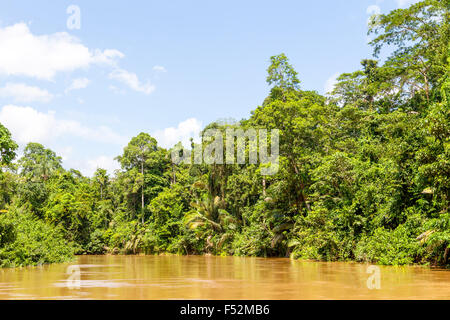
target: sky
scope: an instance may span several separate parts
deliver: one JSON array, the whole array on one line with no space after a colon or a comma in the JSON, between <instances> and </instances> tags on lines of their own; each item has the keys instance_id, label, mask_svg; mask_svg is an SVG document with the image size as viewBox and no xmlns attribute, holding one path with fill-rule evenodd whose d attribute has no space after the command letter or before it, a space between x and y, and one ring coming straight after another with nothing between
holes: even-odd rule
<instances>
[{"instance_id":1,"label":"sky","mask_svg":"<svg viewBox=\"0 0 450 320\"><path fill-rule=\"evenodd\" d=\"M109 1L99 0L43 1L1 0L0 5L0 122L10 130L14 140L20 145L19 156L27 142L39 142L62 156L64 168L74 168L89 176L100 166L111 172L120 167L114 158L122 153L124 147L133 136L145 131L156 138L160 146L168 148L181 141L187 146L190 137L198 138L200 130L210 122L225 118L246 119L270 92L265 79L270 57L284 52L299 74L302 90L313 90L323 94L332 89L338 74L358 70L362 59L372 57L372 48L368 45L367 20L371 15L409 6L415 0L401 0L233 1Z\"/></svg>"}]
</instances>

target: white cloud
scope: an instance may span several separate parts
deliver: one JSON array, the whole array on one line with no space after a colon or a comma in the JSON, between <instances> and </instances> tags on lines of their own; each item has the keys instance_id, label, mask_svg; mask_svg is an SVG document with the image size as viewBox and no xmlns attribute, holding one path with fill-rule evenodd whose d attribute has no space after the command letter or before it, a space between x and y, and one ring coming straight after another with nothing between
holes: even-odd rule
<instances>
[{"instance_id":1,"label":"white cloud","mask_svg":"<svg viewBox=\"0 0 450 320\"><path fill-rule=\"evenodd\" d=\"M67 94L69 91L76 90L77 90L85 88L89 85L90 81L88 78L77 78L73 80L71 84L65 91Z\"/></svg>"},{"instance_id":2,"label":"white cloud","mask_svg":"<svg viewBox=\"0 0 450 320\"><path fill-rule=\"evenodd\" d=\"M395 0L397 4L398 7L401 8L405 8L411 5L420 1L421 0Z\"/></svg>"},{"instance_id":3,"label":"white cloud","mask_svg":"<svg viewBox=\"0 0 450 320\"><path fill-rule=\"evenodd\" d=\"M153 135L156 139L160 145L166 148L170 148L180 141L181 141L184 147L190 148L190 137L194 138L194 141L198 142L200 133L202 128L202 123L198 120L194 118L191 118L179 123L177 127L171 127L156 131Z\"/></svg>"},{"instance_id":4,"label":"white cloud","mask_svg":"<svg viewBox=\"0 0 450 320\"><path fill-rule=\"evenodd\" d=\"M123 145L128 140L112 131L109 127L101 126L94 128L87 127L76 121L71 120L59 119L55 117L55 113L50 111L46 113L40 112L30 107L26 107L11 105L5 105L0 112L0 122L11 131L14 140L21 144L25 144L29 142L35 142L46 143L59 137L68 135L99 142Z\"/></svg>"},{"instance_id":5,"label":"white cloud","mask_svg":"<svg viewBox=\"0 0 450 320\"><path fill-rule=\"evenodd\" d=\"M92 64L106 64L115 66L118 58L125 57L122 53L114 49L109 49L102 51L98 49L91 50L80 42L78 38L74 37L65 32L61 32L47 35L36 35L32 34L27 24L23 23L18 23L0 29L0 70L0 74L6 75L25 76L41 79L52 80L56 73L61 72L66 72L81 68L85 68Z\"/></svg>"},{"instance_id":6,"label":"white cloud","mask_svg":"<svg viewBox=\"0 0 450 320\"><path fill-rule=\"evenodd\" d=\"M394 0L395 3L398 8L404 8L423 0ZM376 0L377 5L376 5L378 8L378 5L386 1L384 0ZM370 5L369 8L371 7ZM367 13L369 13L368 11Z\"/></svg>"},{"instance_id":7,"label":"white cloud","mask_svg":"<svg viewBox=\"0 0 450 320\"><path fill-rule=\"evenodd\" d=\"M340 73L335 73L326 80L324 87L324 93L326 94L331 92L332 90L333 92L334 87L337 83L337 78L339 77Z\"/></svg>"},{"instance_id":8,"label":"white cloud","mask_svg":"<svg viewBox=\"0 0 450 320\"><path fill-rule=\"evenodd\" d=\"M121 89L118 88L118 87L111 85L109 86L109 90L110 90L117 94L125 94L126 92L125 90Z\"/></svg>"},{"instance_id":9,"label":"white cloud","mask_svg":"<svg viewBox=\"0 0 450 320\"><path fill-rule=\"evenodd\" d=\"M16 102L31 102L35 101L40 102L49 102L54 96L46 90L33 86L29 86L25 84L21 83L7 83L4 87L0 88L0 97L8 98L12 98Z\"/></svg>"},{"instance_id":10,"label":"white cloud","mask_svg":"<svg viewBox=\"0 0 450 320\"><path fill-rule=\"evenodd\" d=\"M161 72L167 72L166 68L162 66L157 65L156 64L153 68L154 71Z\"/></svg>"},{"instance_id":11,"label":"white cloud","mask_svg":"<svg viewBox=\"0 0 450 320\"><path fill-rule=\"evenodd\" d=\"M141 83L135 73L129 72L123 69L118 68L109 74L109 78L112 79L119 81L125 84L132 89L136 91L141 92L148 95L148 94L152 93L155 89L155 87L150 83L149 82L145 83Z\"/></svg>"},{"instance_id":12,"label":"white cloud","mask_svg":"<svg viewBox=\"0 0 450 320\"><path fill-rule=\"evenodd\" d=\"M71 156L73 152L73 148L71 146L67 146L62 148L56 149L56 154L60 156L62 156L61 157L63 161L67 161Z\"/></svg>"},{"instance_id":13,"label":"white cloud","mask_svg":"<svg viewBox=\"0 0 450 320\"><path fill-rule=\"evenodd\" d=\"M371 5L367 7L366 12L368 15L379 14L381 13L381 9L380 6L376 5Z\"/></svg>"},{"instance_id":14,"label":"white cloud","mask_svg":"<svg viewBox=\"0 0 450 320\"><path fill-rule=\"evenodd\" d=\"M93 52L92 58L92 62L94 63L110 65L116 66L117 64L117 60L125 57L125 55L121 52L115 49L106 49L102 51L99 49L95 49Z\"/></svg>"},{"instance_id":15,"label":"white cloud","mask_svg":"<svg viewBox=\"0 0 450 320\"><path fill-rule=\"evenodd\" d=\"M111 174L116 170L121 168L118 162L112 157L102 155L93 159L90 159L86 161L80 166L81 168L80 170L84 175L92 177L95 171L99 168L106 169L110 175Z\"/></svg>"}]
</instances>

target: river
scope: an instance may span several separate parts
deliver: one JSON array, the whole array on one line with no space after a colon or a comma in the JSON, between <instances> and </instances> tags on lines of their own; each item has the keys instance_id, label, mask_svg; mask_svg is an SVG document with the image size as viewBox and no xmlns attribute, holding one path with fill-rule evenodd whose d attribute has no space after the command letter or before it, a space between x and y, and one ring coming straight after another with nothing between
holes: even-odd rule
<instances>
[{"instance_id":1,"label":"river","mask_svg":"<svg viewBox=\"0 0 450 320\"><path fill-rule=\"evenodd\" d=\"M218 257L210 256L78 256L75 262L69 263L10 269L0 269L0 299L245 299L450 299L450 270L436 269L412 266L393 267L388 265L371 268L366 264L331 262L314 262L275 258Z\"/></svg>"}]
</instances>

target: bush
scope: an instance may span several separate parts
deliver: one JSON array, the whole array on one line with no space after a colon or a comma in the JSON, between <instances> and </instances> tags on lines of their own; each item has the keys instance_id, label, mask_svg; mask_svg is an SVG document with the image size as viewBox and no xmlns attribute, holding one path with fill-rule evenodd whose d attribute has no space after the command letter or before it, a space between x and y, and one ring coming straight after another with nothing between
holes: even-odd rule
<instances>
[{"instance_id":1,"label":"bush","mask_svg":"<svg viewBox=\"0 0 450 320\"><path fill-rule=\"evenodd\" d=\"M15 267L29 265L40 265L50 263L58 263L67 261L73 258L74 250L73 245L65 240L61 231L57 228L53 227L38 219L26 208L18 208L0 216L0 267Z\"/></svg>"},{"instance_id":2,"label":"bush","mask_svg":"<svg viewBox=\"0 0 450 320\"><path fill-rule=\"evenodd\" d=\"M92 254L104 254L107 249L107 245L111 236L112 232L110 229L106 230L100 229L96 229L95 231L90 234L90 241L88 244L87 249L87 253Z\"/></svg>"},{"instance_id":3,"label":"bush","mask_svg":"<svg viewBox=\"0 0 450 320\"><path fill-rule=\"evenodd\" d=\"M326 209L321 208L312 211L307 217L299 217L297 224L298 226L294 233L295 237L290 240L289 245L293 250L291 254L291 258L297 258L332 261L337 260L341 257L342 246L341 246L331 219L328 218L329 215Z\"/></svg>"},{"instance_id":4,"label":"bush","mask_svg":"<svg viewBox=\"0 0 450 320\"><path fill-rule=\"evenodd\" d=\"M432 219L426 222L423 230L427 230L421 236L420 242L423 249L423 261L429 261L434 264L439 265L445 265L449 266L450 258L449 260L450 252L450 213L445 213L434 219Z\"/></svg>"},{"instance_id":5,"label":"bush","mask_svg":"<svg viewBox=\"0 0 450 320\"><path fill-rule=\"evenodd\" d=\"M359 261L376 263L386 265L401 265L414 263L417 259L420 248L420 244L404 225L401 225L392 231L387 230L382 227L376 229L371 236L364 236L357 244L355 252L356 259Z\"/></svg>"}]
</instances>

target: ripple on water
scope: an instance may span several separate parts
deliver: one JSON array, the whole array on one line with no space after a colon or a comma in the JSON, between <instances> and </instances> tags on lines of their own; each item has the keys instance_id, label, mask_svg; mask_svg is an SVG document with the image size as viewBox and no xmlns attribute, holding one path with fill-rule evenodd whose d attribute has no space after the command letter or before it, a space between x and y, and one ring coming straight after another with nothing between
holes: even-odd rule
<instances>
[{"instance_id":1,"label":"ripple on water","mask_svg":"<svg viewBox=\"0 0 450 320\"><path fill-rule=\"evenodd\" d=\"M130 283L124 282L105 280L79 280L79 287L82 288L115 288L130 287L134 286L134 285ZM58 287L69 287L68 282L67 280L61 280L53 284L53 286ZM69 286L73 286L73 282L71 282Z\"/></svg>"}]
</instances>

